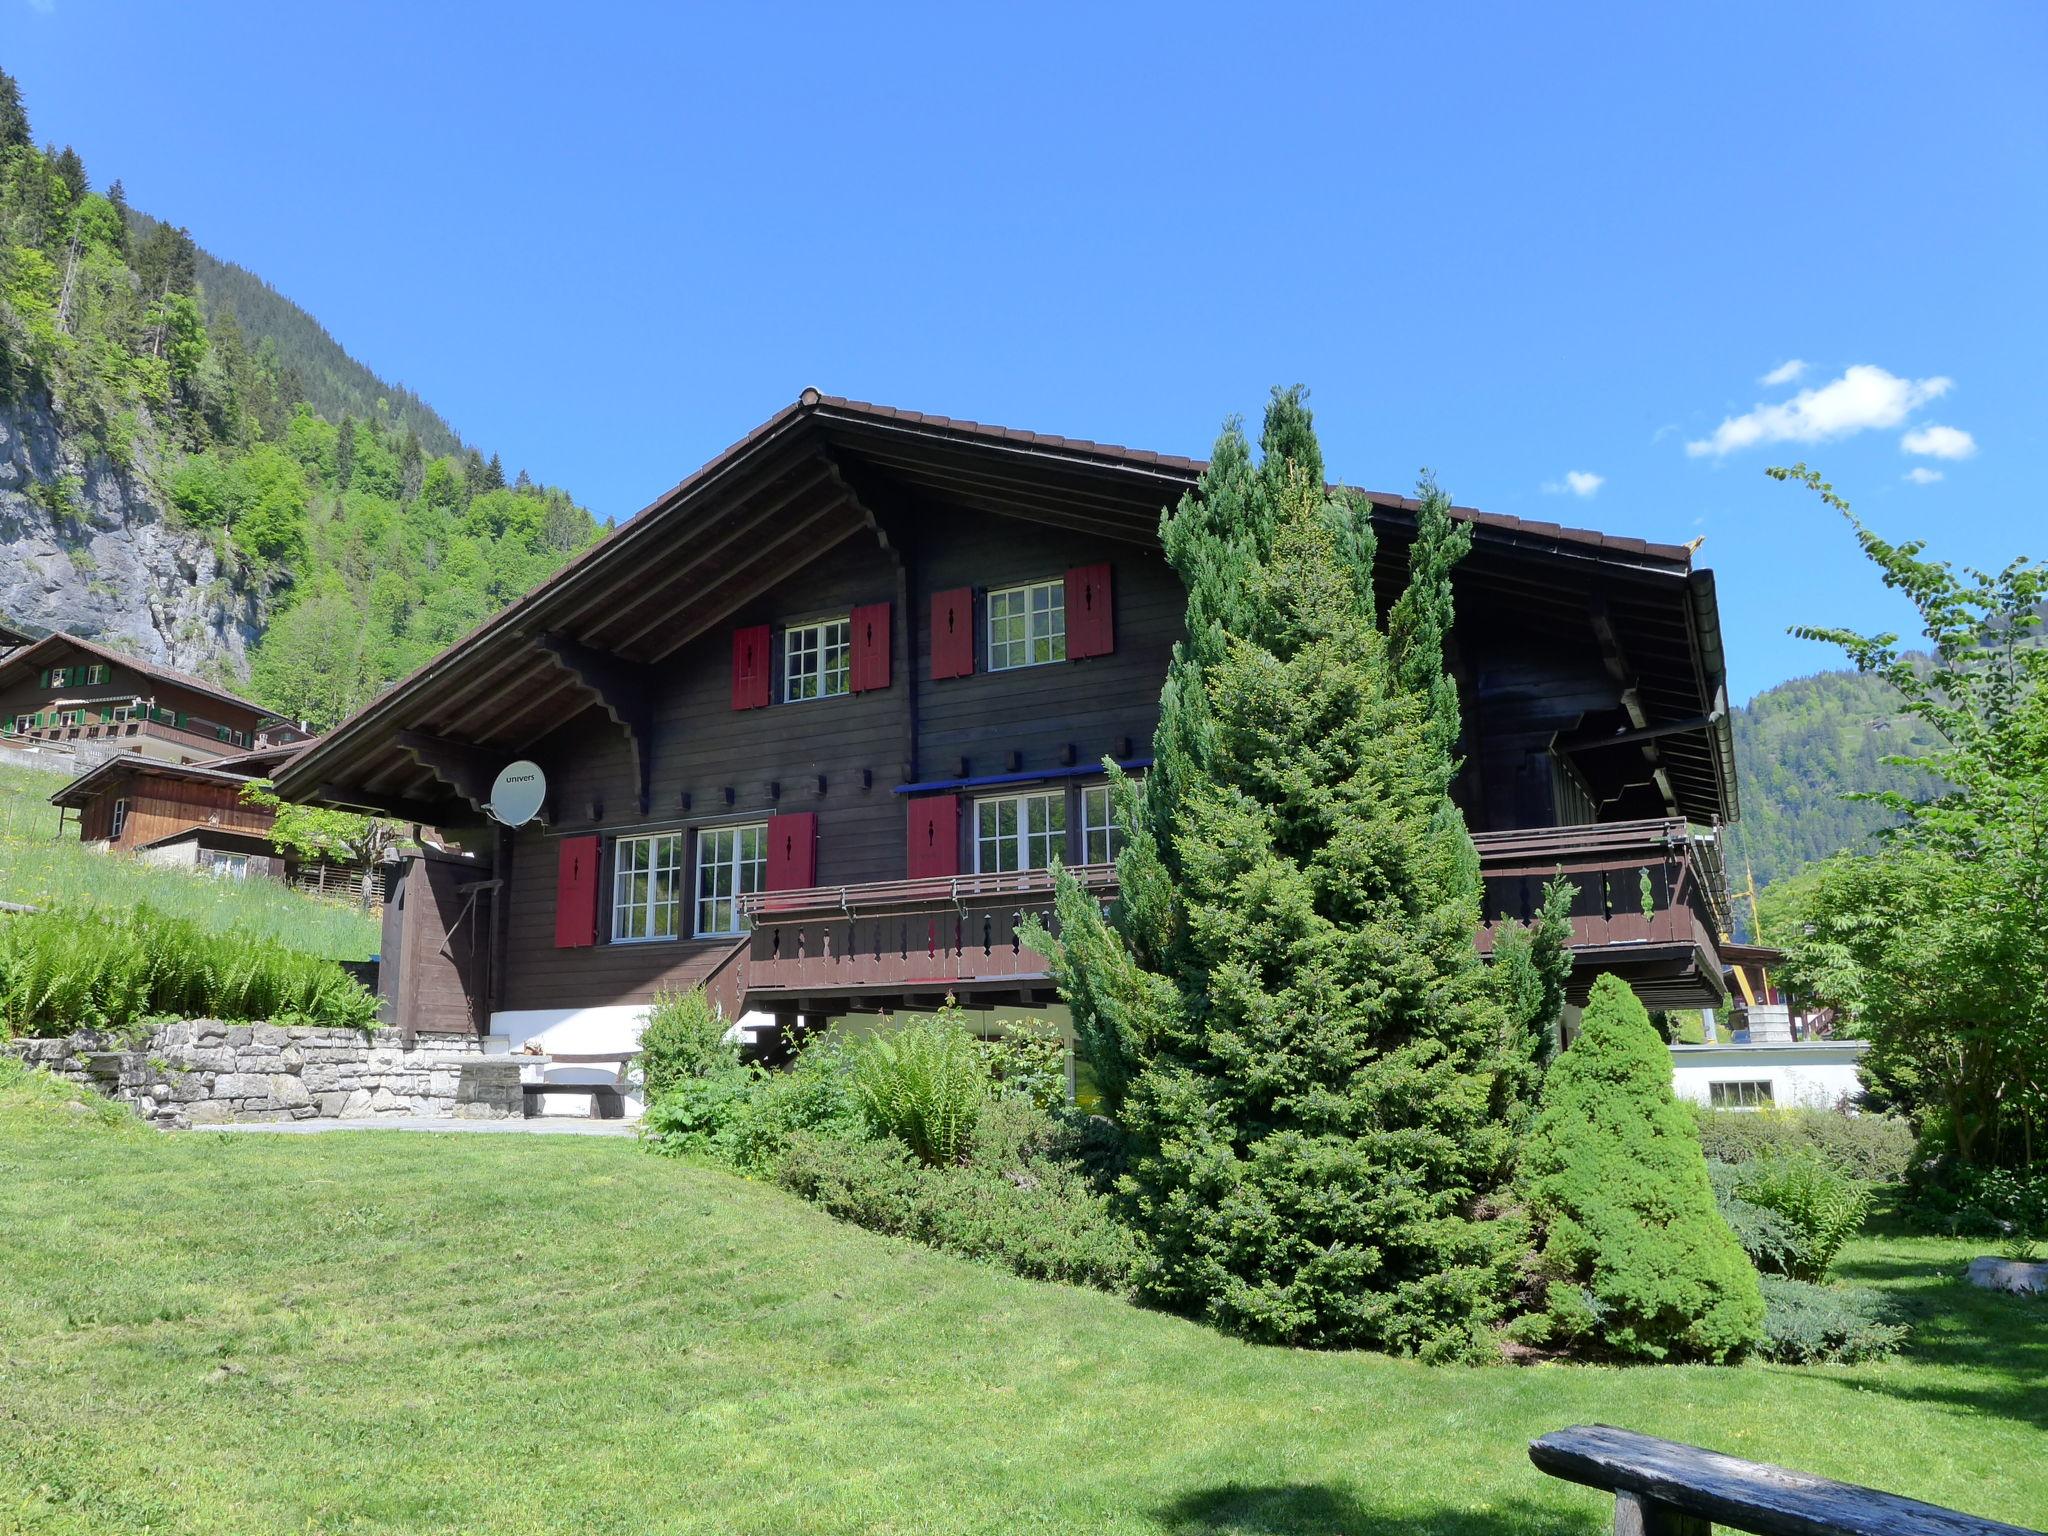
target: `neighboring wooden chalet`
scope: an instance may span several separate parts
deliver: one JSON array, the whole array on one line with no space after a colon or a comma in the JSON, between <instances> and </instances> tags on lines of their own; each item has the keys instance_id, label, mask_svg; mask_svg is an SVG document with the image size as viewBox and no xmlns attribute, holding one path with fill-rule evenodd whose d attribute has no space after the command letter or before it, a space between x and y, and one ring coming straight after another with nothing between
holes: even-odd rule
<instances>
[{"instance_id":1,"label":"neighboring wooden chalet","mask_svg":"<svg viewBox=\"0 0 2048 1536\"><path fill-rule=\"evenodd\" d=\"M307 732L258 705L203 680L63 632L53 633L0 657L0 740L11 746L40 746L67 749L86 762L116 752L135 752L169 762L198 761L309 738Z\"/></svg>"},{"instance_id":2,"label":"neighboring wooden chalet","mask_svg":"<svg viewBox=\"0 0 2048 1536\"><path fill-rule=\"evenodd\" d=\"M269 776L307 744L303 741L275 744L204 762L177 763L131 751L111 756L59 789L51 798L62 816L76 816L81 842L104 851L130 853L148 862L201 869L225 877L263 876L287 881L298 873L296 862L270 843L275 811L246 802L242 792L251 781Z\"/></svg>"},{"instance_id":3,"label":"neighboring wooden chalet","mask_svg":"<svg viewBox=\"0 0 2048 1536\"><path fill-rule=\"evenodd\" d=\"M1143 771L1184 595L1158 549L1158 522L1201 472L1196 461L863 405L806 391L801 399L277 773L280 793L435 825L473 854L417 863L402 898L418 931L396 966L400 1023L455 990L458 1021L524 1039L599 1020L624 1030L657 988L705 983L730 1012L759 1011L783 1021L928 1005L950 991L972 1006L1049 1006L1046 964L1017 940L1019 916L1048 909L1047 863L1058 857L1108 893L1117 845L1100 764L1105 755ZM1485 861L1489 923L1526 915L1544 879L1560 868L1579 883L1574 932L1580 987L1614 969L1659 1007L1718 1002L1723 902L1715 829L1738 811L1713 580L1686 549L1460 509L1476 541L1457 573L1452 665L1465 701L1464 770L1456 789ZM549 792L540 820L516 830L491 826L481 812L498 769L523 757L544 768ZM1415 503L1373 495L1387 598L1402 583Z\"/></svg>"}]
</instances>

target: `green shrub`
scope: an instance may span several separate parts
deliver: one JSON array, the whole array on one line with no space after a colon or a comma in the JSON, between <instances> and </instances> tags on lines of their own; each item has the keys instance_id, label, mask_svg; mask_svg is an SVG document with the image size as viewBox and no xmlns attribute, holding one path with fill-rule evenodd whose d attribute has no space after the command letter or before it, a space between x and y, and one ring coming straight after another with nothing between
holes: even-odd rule
<instances>
[{"instance_id":1,"label":"green shrub","mask_svg":"<svg viewBox=\"0 0 2048 1536\"><path fill-rule=\"evenodd\" d=\"M1905 1212L1910 1219L1931 1230L1954 1235L2005 1237L2016 1233L2048 1237L2048 1164L2029 1170L1973 1166L1944 1155L1920 1161L1909 1171Z\"/></svg>"},{"instance_id":2,"label":"green shrub","mask_svg":"<svg viewBox=\"0 0 2048 1536\"><path fill-rule=\"evenodd\" d=\"M1114 1216L1108 1200L1062 1152L1068 1133L1048 1113L1011 1094L984 1113L964 1164L926 1165L894 1137L851 1140L806 1132L792 1137L774 1171L778 1182L842 1220L1010 1269L1023 1276L1092 1286L1118 1294L1130 1294L1140 1251L1138 1237Z\"/></svg>"},{"instance_id":3,"label":"green shrub","mask_svg":"<svg viewBox=\"0 0 2048 1536\"><path fill-rule=\"evenodd\" d=\"M1814 1152L1803 1148L1788 1152L1767 1154L1738 1166L1732 1191L1739 1200L1775 1213L1799 1233L1803 1250L1788 1273L1795 1279L1821 1281L1843 1243L1860 1228L1869 1205L1868 1187L1834 1170Z\"/></svg>"},{"instance_id":4,"label":"green shrub","mask_svg":"<svg viewBox=\"0 0 2048 1536\"><path fill-rule=\"evenodd\" d=\"M1694 1105L1703 1151L1708 1158L1738 1165L1769 1153L1808 1149L1842 1174L1864 1181L1890 1182L1902 1179L1913 1161L1915 1135L1903 1116L1793 1107L1752 1110L1713 1110Z\"/></svg>"},{"instance_id":5,"label":"green shrub","mask_svg":"<svg viewBox=\"0 0 2048 1536\"><path fill-rule=\"evenodd\" d=\"M645 1093L650 1102L657 1101L682 1082L729 1072L740 1064L737 1045L728 1040L729 1025L709 1004L701 988L684 991L661 989L646 1012L639 1053Z\"/></svg>"},{"instance_id":6,"label":"green shrub","mask_svg":"<svg viewBox=\"0 0 2048 1536\"><path fill-rule=\"evenodd\" d=\"M1041 1109L1054 1110L1068 1103L1067 1044L1058 1027L1038 1019L1012 1021L1001 1036L982 1042L982 1051L989 1078L998 1089L1025 1097Z\"/></svg>"},{"instance_id":7,"label":"green shrub","mask_svg":"<svg viewBox=\"0 0 2048 1536\"><path fill-rule=\"evenodd\" d=\"M1719 1360L1739 1352L1755 1338L1764 1313L1756 1273L1718 1211L1691 1116L1672 1097L1668 1052L1639 1000L1611 973L1596 980L1578 1038L1549 1071L1524 1155L1523 1180L1530 1208L1543 1233L1539 1261L1552 1328L1562 1340L1592 1339L1621 1354L1654 1358L1688 1356Z\"/></svg>"},{"instance_id":8,"label":"green shrub","mask_svg":"<svg viewBox=\"0 0 2048 1536\"><path fill-rule=\"evenodd\" d=\"M1765 1307L1763 1336L1757 1351L1767 1359L1790 1364L1847 1363L1883 1358L1895 1353L1910 1332L1904 1325L1890 1321L1886 1303L1876 1291L1861 1287L1817 1285L1798 1280L1767 1276L1760 1281Z\"/></svg>"},{"instance_id":9,"label":"green shrub","mask_svg":"<svg viewBox=\"0 0 2048 1536\"><path fill-rule=\"evenodd\" d=\"M852 1082L855 1099L871 1132L897 1138L928 1165L944 1165L961 1161L989 1093L990 1078L979 1044L948 1011L931 1019L915 1021L862 1041L854 1054Z\"/></svg>"},{"instance_id":10,"label":"green shrub","mask_svg":"<svg viewBox=\"0 0 2048 1536\"><path fill-rule=\"evenodd\" d=\"M212 932L144 905L124 910L86 906L60 906L0 919L0 1017L12 1033L64 1033L83 1028L121 1030L153 1018L286 1022L369 1029L375 1022L378 1000L335 962L302 954L275 941L233 932Z\"/></svg>"},{"instance_id":11,"label":"green shrub","mask_svg":"<svg viewBox=\"0 0 2048 1536\"><path fill-rule=\"evenodd\" d=\"M1736 1192L1742 1170L1733 1164L1710 1160L1707 1165L1718 1209L1760 1274L1793 1275L1811 1266L1811 1248L1804 1233L1788 1219L1767 1208L1744 1199Z\"/></svg>"}]
</instances>

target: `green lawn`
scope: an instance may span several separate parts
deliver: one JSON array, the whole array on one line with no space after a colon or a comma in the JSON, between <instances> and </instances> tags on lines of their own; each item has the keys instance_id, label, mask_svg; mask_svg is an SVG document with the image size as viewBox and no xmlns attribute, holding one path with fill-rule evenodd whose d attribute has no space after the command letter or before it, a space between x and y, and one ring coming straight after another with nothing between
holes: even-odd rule
<instances>
[{"instance_id":1,"label":"green lawn","mask_svg":"<svg viewBox=\"0 0 2048 1536\"><path fill-rule=\"evenodd\" d=\"M1899 1236L1861 1241L1843 1270L1906 1297L1922 1326L1909 1359L1865 1369L1438 1369L1392 1359L1252 1347L1094 1293L1032 1283L839 1225L775 1189L642 1154L630 1141L364 1133L296 1137L146 1133L17 1083L0 1101L0 1530L262 1532L1442 1532L1460 1536L1593 1536L1611 1517L1605 1500L1535 1473L1524 1444L1541 1431L1593 1419L1704 1443L2039 1526L2048 1517L2048 1306L1972 1291L1954 1278L1971 1245Z\"/></svg>"},{"instance_id":2,"label":"green lawn","mask_svg":"<svg viewBox=\"0 0 2048 1536\"><path fill-rule=\"evenodd\" d=\"M75 817L58 837L58 811L48 797L67 781L65 776L0 763L0 900L39 905L87 900L122 908L144 903L215 929L234 929L274 937L298 950L337 959L364 959L377 952L380 941L378 919L348 904L307 896L266 879L232 880L146 865L129 856L94 853L79 844Z\"/></svg>"}]
</instances>

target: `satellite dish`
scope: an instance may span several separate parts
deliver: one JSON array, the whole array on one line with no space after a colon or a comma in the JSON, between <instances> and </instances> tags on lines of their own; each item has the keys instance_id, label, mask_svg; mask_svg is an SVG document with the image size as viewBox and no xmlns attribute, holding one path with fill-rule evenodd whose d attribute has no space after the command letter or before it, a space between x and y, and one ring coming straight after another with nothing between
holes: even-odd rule
<instances>
[{"instance_id":1,"label":"satellite dish","mask_svg":"<svg viewBox=\"0 0 2048 1536\"><path fill-rule=\"evenodd\" d=\"M524 825L537 815L545 799L547 788L545 776L539 765L527 760L517 760L504 767L495 778L487 808L490 815L501 824L512 827Z\"/></svg>"}]
</instances>

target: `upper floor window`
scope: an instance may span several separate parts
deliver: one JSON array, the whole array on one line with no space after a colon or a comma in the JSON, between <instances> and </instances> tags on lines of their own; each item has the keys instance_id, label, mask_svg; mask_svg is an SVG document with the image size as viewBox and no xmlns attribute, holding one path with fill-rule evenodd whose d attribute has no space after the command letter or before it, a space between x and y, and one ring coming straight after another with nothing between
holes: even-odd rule
<instances>
[{"instance_id":1,"label":"upper floor window","mask_svg":"<svg viewBox=\"0 0 2048 1536\"><path fill-rule=\"evenodd\" d=\"M1065 581L1053 580L991 591L988 596L989 670L995 671L1066 660L1066 651Z\"/></svg>"},{"instance_id":2,"label":"upper floor window","mask_svg":"<svg viewBox=\"0 0 2048 1536\"><path fill-rule=\"evenodd\" d=\"M1081 792L1082 834L1081 862L1092 865L1113 863L1124 845L1127 833L1116 815L1110 786L1106 783L1084 786Z\"/></svg>"},{"instance_id":3,"label":"upper floor window","mask_svg":"<svg viewBox=\"0 0 2048 1536\"><path fill-rule=\"evenodd\" d=\"M702 829L698 834L695 932L701 936L737 936L751 927L741 910L739 898L759 892L763 888L766 863L767 828L765 822Z\"/></svg>"},{"instance_id":4,"label":"upper floor window","mask_svg":"<svg viewBox=\"0 0 2048 1536\"><path fill-rule=\"evenodd\" d=\"M615 943L677 938L683 863L683 834L669 833L619 839L615 845L612 937Z\"/></svg>"},{"instance_id":5,"label":"upper floor window","mask_svg":"<svg viewBox=\"0 0 2048 1536\"><path fill-rule=\"evenodd\" d=\"M785 702L792 702L847 694L849 686L850 622L843 617L788 628L785 633Z\"/></svg>"},{"instance_id":6,"label":"upper floor window","mask_svg":"<svg viewBox=\"0 0 2048 1536\"><path fill-rule=\"evenodd\" d=\"M115 801L113 806L109 836L110 841L118 841L123 834L129 812L129 800L122 798Z\"/></svg>"},{"instance_id":7,"label":"upper floor window","mask_svg":"<svg viewBox=\"0 0 2048 1536\"><path fill-rule=\"evenodd\" d=\"M1065 856L1066 800L1064 790L984 798L976 802L976 870L982 874L1048 868L1055 857Z\"/></svg>"},{"instance_id":8,"label":"upper floor window","mask_svg":"<svg viewBox=\"0 0 2048 1536\"><path fill-rule=\"evenodd\" d=\"M86 681L90 684L103 684L110 680L110 666L103 664L97 664L88 667Z\"/></svg>"}]
</instances>

